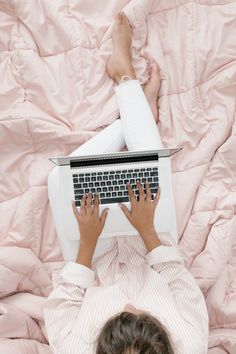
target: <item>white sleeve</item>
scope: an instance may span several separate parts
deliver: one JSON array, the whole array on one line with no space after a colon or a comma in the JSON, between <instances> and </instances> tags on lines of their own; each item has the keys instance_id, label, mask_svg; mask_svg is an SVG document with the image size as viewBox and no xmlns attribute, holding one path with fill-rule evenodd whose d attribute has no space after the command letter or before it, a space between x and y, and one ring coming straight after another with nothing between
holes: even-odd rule
<instances>
[{"instance_id":1,"label":"white sleeve","mask_svg":"<svg viewBox=\"0 0 236 354\"><path fill-rule=\"evenodd\" d=\"M44 315L48 338L50 344L56 352L56 348L61 347L65 338L71 331L79 315L80 309L83 302L84 296L87 288L95 285L95 275L94 271L80 264L70 262L64 266L64 267L60 273L56 284L54 284L55 289L50 294L46 302L44 309Z\"/></svg>"}]
</instances>

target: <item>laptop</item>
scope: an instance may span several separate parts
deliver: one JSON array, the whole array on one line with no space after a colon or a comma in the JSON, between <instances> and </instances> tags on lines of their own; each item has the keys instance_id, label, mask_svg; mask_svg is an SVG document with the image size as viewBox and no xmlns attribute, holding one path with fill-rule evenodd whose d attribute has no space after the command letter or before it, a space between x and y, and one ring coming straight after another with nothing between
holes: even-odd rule
<instances>
[{"instance_id":1,"label":"laptop","mask_svg":"<svg viewBox=\"0 0 236 354\"><path fill-rule=\"evenodd\" d=\"M127 235L137 235L137 231L128 220L117 203L123 203L130 209L130 202L127 187L127 183L129 182L136 197L138 199L139 195L136 183L138 179L144 187L145 180L149 182L152 198L156 195L158 188L161 188L161 197L155 212L154 223L157 231L162 232L170 232L175 239L177 236L175 210L172 188L171 177L171 166L169 157L178 152L182 148L167 148L158 150L130 151L114 152L109 154L80 156L54 157L49 159L58 166L59 189L58 191L61 195L61 214L66 232L66 237L71 240L79 240L80 237L78 225L73 213L70 201L74 200L79 211L83 195L91 191L94 200L95 193L99 194L100 204L99 209L101 214L104 209L109 208L108 214L105 225L100 238Z\"/></svg>"}]
</instances>

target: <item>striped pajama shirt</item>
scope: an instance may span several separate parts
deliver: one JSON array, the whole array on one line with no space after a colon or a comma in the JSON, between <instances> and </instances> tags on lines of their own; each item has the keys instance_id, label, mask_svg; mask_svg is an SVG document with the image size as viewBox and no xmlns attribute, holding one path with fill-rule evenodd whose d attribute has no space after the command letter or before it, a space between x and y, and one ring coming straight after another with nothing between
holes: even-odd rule
<instances>
[{"instance_id":1,"label":"striped pajama shirt","mask_svg":"<svg viewBox=\"0 0 236 354\"><path fill-rule=\"evenodd\" d=\"M96 342L102 328L108 319L122 311L126 304L131 304L140 310L148 312L165 325L170 335L173 345L175 354L207 354L208 340L208 316L204 297L195 280L186 268L180 251L175 243L168 234L158 234L162 244L148 253L140 237L115 237L111 239L110 246L103 254L94 260L91 269L73 262L67 263L61 270L54 273L53 284L54 289L49 296L44 311L45 323L50 345L55 354L88 354L96 353Z\"/></svg>"}]
</instances>

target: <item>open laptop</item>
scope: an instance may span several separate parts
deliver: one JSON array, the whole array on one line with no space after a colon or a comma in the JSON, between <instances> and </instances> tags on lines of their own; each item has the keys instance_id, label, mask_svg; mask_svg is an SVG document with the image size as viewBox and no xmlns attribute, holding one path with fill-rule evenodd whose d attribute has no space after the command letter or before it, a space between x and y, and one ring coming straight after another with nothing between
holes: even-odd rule
<instances>
[{"instance_id":1,"label":"open laptop","mask_svg":"<svg viewBox=\"0 0 236 354\"><path fill-rule=\"evenodd\" d=\"M103 231L100 237L106 237L126 235L137 235L137 232L130 223L117 203L123 202L130 210L129 196L126 185L129 181L136 197L138 198L137 179L144 185L145 180L149 182L153 199L159 187L161 188L161 197L156 209L154 221L156 229L160 232L170 232L176 239L176 226L175 209L172 190L170 156L177 152L182 148L167 148L159 150L135 151L125 151L114 153L98 155L79 156L57 157L49 158L58 166L59 186L59 191L62 202L60 206L67 237L71 240L78 240L80 236L77 222L72 211L71 201L74 200L79 211L82 196L90 190L93 194L94 199L95 193L99 193L100 204L99 209L101 214L104 209L109 208L109 211Z\"/></svg>"}]
</instances>

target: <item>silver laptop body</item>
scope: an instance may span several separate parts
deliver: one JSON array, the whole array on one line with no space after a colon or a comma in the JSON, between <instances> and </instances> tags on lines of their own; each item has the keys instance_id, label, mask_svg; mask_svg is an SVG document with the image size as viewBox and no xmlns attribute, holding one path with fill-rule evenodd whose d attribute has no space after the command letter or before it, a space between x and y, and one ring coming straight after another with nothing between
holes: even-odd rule
<instances>
[{"instance_id":1,"label":"silver laptop body","mask_svg":"<svg viewBox=\"0 0 236 354\"><path fill-rule=\"evenodd\" d=\"M138 193L135 181L140 180L143 186L145 179L149 181L153 198L154 198L159 186L161 189L161 197L156 209L154 223L157 231L162 232L170 232L176 239L176 225L175 208L172 189L170 156L177 152L182 148L168 148L168 149L141 151L129 151L98 155L79 156L57 157L49 158L58 166L59 188L58 192L62 198L60 207L63 220L65 235L69 240L78 240L80 237L78 225L72 210L71 201L74 200L79 211L82 195L91 190L93 195L97 192L100 198L100 214L105 208L109 208L109 212L107 217L105 226L100 237L108 237L126 235L137 235L137 232L130 223L120 208L118 203L123 202L130 210L130 203L126 185L128 181L130 182L135 194L138 199Z\"/></svg>"}]
</instances>

